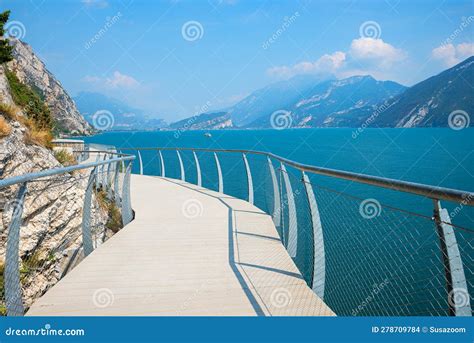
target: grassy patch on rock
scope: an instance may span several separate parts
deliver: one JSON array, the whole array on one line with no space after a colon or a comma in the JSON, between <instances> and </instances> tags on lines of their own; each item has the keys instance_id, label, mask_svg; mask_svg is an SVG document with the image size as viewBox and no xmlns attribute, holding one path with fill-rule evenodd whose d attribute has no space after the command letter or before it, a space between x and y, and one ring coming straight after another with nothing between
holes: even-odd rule
<instances>
[{"instance_id":1,"label":"grassy patch on rock","mask_svg":"<svg viewBox=\"0 0 474 343\"><path fill-rule=\"evenodd\" d=\"M53 139L54 121L50 111L46 105L43 97L38 91L27 85L22 83L13 72L5 68L5 72L10 88L13 101L21 108L26 115L26 118L21 118L10 108L8 112L11 116L11 119L19 119L28 128L28 132L25 136L26 142L30 144L36 144L51 148L51 140Z\"/></svg>"},{"instance_id":2,"label":"grassy patch on rock","mask_svg":"<svg viewBox=\"0 0 474 343\"><path fill-rule=\"evenodd\" d=\"M56 149L58 150L54 150L54 155L57 160L64 166L70 166L78 164L75 158L72 154L67 151L63 149Z\"/></svg>"},{"instance_id":3,"label":"grassy patch on rock","mask_svg":"<svg viewBox=\"0 0 474 343\"><path fill-rule=\"evenodd\" d=\"M0 138L2 138L9 135L11 132L11 127L7 121L2 117L0 117Z\"/></svg>"},{"instance_id":4,"label":"grassy patch on rock","mask_svg":"<svg viewBox=\"0 0 474 343\"><path fill-rule=\"evenodd\" d=\"M121 213L119 209L113 200L108 199L106 191L102 190L96 192L96 195L99 206L106 211L108 215L108 219L105 227L115 233L119 231L123 226L122 220Z\"/></svg>"}]
</instances>

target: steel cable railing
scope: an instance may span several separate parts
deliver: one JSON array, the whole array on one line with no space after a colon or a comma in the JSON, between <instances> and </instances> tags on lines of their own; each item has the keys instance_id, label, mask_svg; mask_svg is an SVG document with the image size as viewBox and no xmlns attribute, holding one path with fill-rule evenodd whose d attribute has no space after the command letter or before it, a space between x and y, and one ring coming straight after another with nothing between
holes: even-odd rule
<instances>
[{"instance_id":1,"label":"steel cable railing","mask_svg":"<svg viewBox=\"0 0 474 343\"><path fill-rule=\"evenodd\" d=\"M137 155L139 163L134 172L152 175L163 175L198 184L200 178L202 186L252 202L272 217L282 242L309 286L339 315L384 315L388 316L411 315L447 315L472 316L471 308L474 278L473 245L474 232L470 218L473 214L474 193L301 164L273 154L257 151L222 149L165 148L134 148L122 150L132 151ZM356 193L346 191L354 184L358 186ZM417 209L403 208L402 203L409 207L415 205ZM219 183L219 168L223 179Z\"/></svg>"},{"instance_id":2,"label":"steel cable railing","mask_svg":"<svg viewBox=\"0 0 474 343\"><path fill-rule=\"evenodd\" d=\"M134 156L119 154L109 151L87 151L87 155L77 151L80 156L90 156L79 164L67 167L50 169L21 175L0 180L1 217L0 254L2 271L0 307L4 315L22 315L31 304L72 269L82 258L90 253L121 227L131 221L133 217L130 200L130 173Z\"/></svg>"}]
</instances>

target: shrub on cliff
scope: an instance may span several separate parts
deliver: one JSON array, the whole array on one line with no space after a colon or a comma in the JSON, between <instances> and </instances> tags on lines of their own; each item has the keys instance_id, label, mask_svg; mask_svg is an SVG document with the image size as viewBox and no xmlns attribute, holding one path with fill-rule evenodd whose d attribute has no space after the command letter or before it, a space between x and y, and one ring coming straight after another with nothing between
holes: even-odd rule
<instances>
[{"instance_id":1,"label":"shrub on cliff","mask_svg":"<svg viewBox=\"0 0 474 343\"><path fill-rule=\"evenodd\" d=\"M67 151L63 149L59 149L54 151L54 155L57 160L64 166L70 166L78 164L75 158L72 154Z\"/></svg>"},{"instance_id":2,"label":"shrub on cliff","mask_svg":"<svg viewBox=\"0 0 474 343\"><path fill-rule=\"evenodd\" d=\"M9 135L11 132L11 128L8 122L2 117L0 117L0 138L2 138Z\"/></svg>"},{"instance_id":3,"label":"shrub on cliff","mask_svg":"<svg viewBox=\"0 0 474 343\"><path fill-rule=\"evenodd\" d=\"M53 120L49 109L45 104L42 98L30 87L20 82L15 73L9 70L4 70L11 90L11 94L14 102L23 109L27 117L33 120L39 129L40 128L53 130Z\"/></svg>"},{"instance_id":4,"label":"shrub on cliff","mask_svg":"<svg viewBox=\"0 0 474 343\"><path fill-rule=\"evenodd\" d=\"M40 95L35 92L31 87L20 82L15 73L5 68L5 72L10 88L13 101L20 107L26 115L27 119L24 123L30 129L26 137L28 143L38 144L50 148L51 146L51 141L53 137L54 123L52 116L49 109L44 102Z\"/></svg>"},{"instance_id":5,"label":"shrub on cliff","mask_svg":"<svg viewBox=\"0 0 474 343\"><path fill-rule=\"evenodd\" d=\"M5 33L4 26L8 20L9 19L10 11L4 11L4 12L0 14L0 64L11 61L13 59L12 54L12 46L9 45L8 40L3 38Z\"/></svg>"}]
</instances>

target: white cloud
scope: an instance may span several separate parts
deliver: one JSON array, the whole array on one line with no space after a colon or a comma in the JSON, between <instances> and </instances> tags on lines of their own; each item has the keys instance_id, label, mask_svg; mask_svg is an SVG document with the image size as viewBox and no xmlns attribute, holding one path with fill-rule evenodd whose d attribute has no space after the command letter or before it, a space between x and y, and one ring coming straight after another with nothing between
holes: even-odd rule
<instances>
[{"instance_id":1,"label":"white cloud","mask_svg":"<svg viewBox=\"0 0 474 343\"><path fill-rule=\"evenodd\" d=\"M432 50L432 56L436 59L442 61L446 66L450 67L473 55L474 55L474 43L463 43L456 45L448 44L442 45Z\"/></svg>"},{"instance_id":2,"label":"white cloud","mask_svg":"<svg viewBox=\"0 0 474 343\"><path fill-rule=\"evenodd\" d=\"M105 80L106 85L110 86L112 88L133 88L138 86L140 84L137 80L130 76L123 74L118 71L115 71L112 77Z\"/></svg>"},{"instance_id":3,"label":"white cloud","mask_svg":"<svg viewBox=\"0 0 474 343\"><path fill-rule=\"evenodd\" d=\"M371 64L372 67L380 68L384 69L389 68L395 63L401 61L406 58L406 53L402 50L396 48L390 44L385 42L381 38L376 39L372 38L363 37L358 39L354 39L351 44L349 52L356 62Z\"/></svg>"},{"instance_id":4,"label":"white cloud","mask_svg":"<svg viewBox=\"0 0 474 343\"><path fill-rule=\"evenodd\" d=\"M407 55L402 49L398 49L379 38L371 38L364 37L353 40L347 52L337 51L331 54L326 54L322 56L314 62L306 61L301 62L292 66L279 66L268 69L267 72L270 76L281 78L289 78L298 74L330 74L339 77L345 77L348 75L378 74L376 75L384 79L388 74L386 73L392 68L394 64L403 61Z\"/></svg>"},{"instance_id":5,"label":"white cloud","mask_svg":"<svg viewBox=\"0 0 474 343\"><path fill-rule=\"evenodd\" d=\"M344 65L346 58L346 53L338 51L331 54L326 54L322 56L317 60L313 62L308 62L304 61L299 63L292 66L281 66L270 68L267 72L269 75L274 76L281 78L288 78L298 74L321 74L334 73Z\"/></svg>"},{"instance_id":6,"label":"white cloud","mask_svg":"<svg viewBox=\"0 0 474 343\"><path fill-rule=\"evenodd\" d=\"M96 76L92 76L88 75L83 78L82 77L82 81L89 83L103 86L110 89L127 89L139 87L140 83L136 79L131 76L126 75L119 72L120 71L115 71L111 77L103 78Z\"/></svg>"}]
</instances>

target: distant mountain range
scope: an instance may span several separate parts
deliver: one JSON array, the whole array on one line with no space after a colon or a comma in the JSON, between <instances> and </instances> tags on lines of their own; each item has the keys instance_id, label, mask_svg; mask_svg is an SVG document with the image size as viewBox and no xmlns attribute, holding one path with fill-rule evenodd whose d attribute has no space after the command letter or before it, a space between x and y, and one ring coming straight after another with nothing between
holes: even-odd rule
<instances>
[{"instance_id":1,"label":"distant mountain range","mask_svg":"<svg viewBox=\"0 0 474 343\"><path fill-rule=\"evenodd\" d=\"M374 127L448 127L448 116L452 111L462 110L468 113L474 113L474 99L471 86L474 82L474 57L470 57L457 65L439 74L408 88L393 81L378 81L370 76L355 76L340 80L332 79L320 79L310 76L298 76L286 81L281 81L255 91L232 107L218 111L205 113L170 124L171 129L198 129L205 130L229 128L272 128L272 114L282 112L290 116L291 127L358 127L364 124Z\"/></svg>"},{"instance_id":2,"label":"distant mountain range","mask_svg":"<svg viewBox=\"0 0 474 343\"><path fill-rule=\"evenodd\" d=\"M78 109L88 122L92 125L94 124L93 115L99 111L109 111L113 116L113 126L107 129L112 130L154 130L159 129L167 125L162 119L151 118L147 116L143 110L134 108L117 99L109 97L99 93L89 92L81 92L73 98Z\"/></svg>"}]
</instances>

